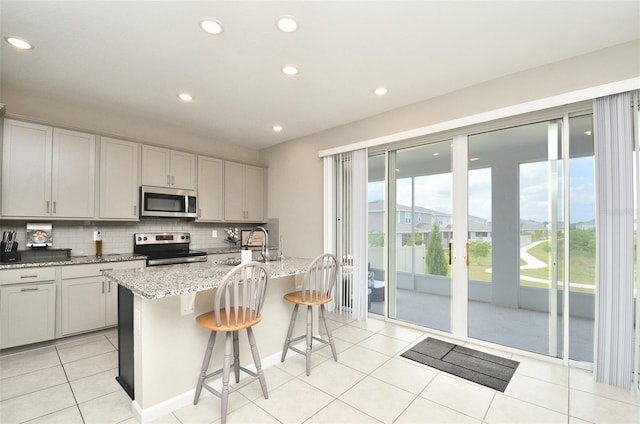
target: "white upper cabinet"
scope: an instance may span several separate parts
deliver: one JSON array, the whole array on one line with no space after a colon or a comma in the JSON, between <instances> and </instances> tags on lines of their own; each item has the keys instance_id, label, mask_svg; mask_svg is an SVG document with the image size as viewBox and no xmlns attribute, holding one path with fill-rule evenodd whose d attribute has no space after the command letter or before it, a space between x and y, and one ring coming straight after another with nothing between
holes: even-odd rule
<instances>
[{"instance_id":1,"label":"white upper cabinet","mask_svg":"<svg viewBox=\"0 0 640 424\"><path fill-rule=\"evenodd\" d=\"M265 200L264 189L264 168L225 161L225 196L224 200L225 220L230 221L264 222L264 204Z\"/></svg>"},{"instance_id":2,"label":"white upper cabinet","mask_svg":"<svg viewBox=\"0 0 640 424\"><path fill-rule=\"evenodd\" d=\"M46 126L5 119L4 124L2 182L2 215L6 217L47 217L70 218L92 218L94 214L95 152L95 136L74 131L53 128Z\"/></svg>"},{"instance_id":3,"label":"white upper cabinet","mask_svg":"<svg viewBox=\"0 0 640 424\"><path fill-rule=\"evenodd\" d=\"M194 154L172 150L154 146L143 145L142 150L142 184L161 187L168 187L184 189L195 190L196 186L196 158Z\"/></svg>"},{"instance_id":4,"label":"white upper cabinet","mask_svg":"<svg viewBox=\"0 0 640 424\"><path fill-rule=\"evenodd\" d=\"M197 199L198 205L198 221L222 221L224 218L223 212L224 198L224 190L223 186L224 178L224 160L203 156L198 156L198 195Z\"/></svg>"},{"instance_id":5,"label":"white upper cabinet","mask_svg":"<svg viewBox=\"0 0 640 424\"><path fill-rule=\"evenodd\" d=\"M52 195L52 216L60 217L94 218L95 168L95 136L88 134L54 128L53 137Z\"/></svg>"},{"instance_id":6,"label":"white upper cabinet","mask_svg":"<svg viewBox=\"0 0 640 424\"><path fill-rule=\"evenodd\" d=\"M139 144L101 136L100 146L99 219L119 219L138 220L138 193L139 189L138 176L138 158Z\"/></svg>"}]
</instances>

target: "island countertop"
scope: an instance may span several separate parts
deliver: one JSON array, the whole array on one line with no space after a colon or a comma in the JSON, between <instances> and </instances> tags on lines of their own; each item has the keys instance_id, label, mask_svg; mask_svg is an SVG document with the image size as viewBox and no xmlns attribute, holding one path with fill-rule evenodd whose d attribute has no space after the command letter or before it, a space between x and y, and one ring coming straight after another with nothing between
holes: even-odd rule
<instances>
[{"instance_id":1,"label":"island countertop","mask_svg":"<svg viewBox=\"0 0 640 424\"><path fill-rule=\"evenodd\" d=\"M215 289L225 276L234 267L219 261L202 262L121 270L103 271L104 275L136 294L147 299L157 299ZM301 274L305 272L312 259L287 257L281 261L277 260L267 263L271 279Z\"/></svg>"}]
</instances>

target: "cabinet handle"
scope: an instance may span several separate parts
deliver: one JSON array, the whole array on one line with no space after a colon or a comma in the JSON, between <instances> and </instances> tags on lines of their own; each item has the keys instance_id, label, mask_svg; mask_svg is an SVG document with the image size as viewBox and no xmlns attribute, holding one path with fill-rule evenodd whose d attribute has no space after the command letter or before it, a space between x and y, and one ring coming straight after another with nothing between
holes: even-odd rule
<instances>
[{"instance_id":1,"label":"cabinet handle","mask_svg":"<svg viewBox=\"0 0 640 424\"><path fill-rule=\"evenodd\" d=\"M102 292L104 295L105 291L105 283L103 280L102 285Z\"/></svg>"},{"instance_id":2,"label":"cabinet handle","mask_svg":"<svg viewBox=\"0 0 640 424\"><path fill-rule=\"evenodd\" d=\"M99 269L100 272L113 271L113 268L107 268L105 269Z\"/></svg>"},{"instance_id":3,"label":"cabinet handle","mask_svg":"<svg viewBox=\"0 0 640 424\"><path fill-rule=\"evenodd\" d=\"M109 280L108 283L108 292L111 293L111 280Z\"/></svg>"},{"instance_id":4,"label":"cabinet handle","mask_svg":"<svg viewBox=\"0 0 640 424\"><path fill-rule=\"evenodd\" d=\"M171 176L171 185L174 185L175 183L175 177L173 176Z\"/></svg>"},{"instance_id":5,"label":"cabinet handle","mask_svg":"<svg viewBox=\"0 0 640 424\"><path fill-rule=\"evenodd\" d=\"M53 202L53 211L54 215L56 212L57 207L56 209L56 203L58 202L54 201Z\"/></svg>"},{"instance_id":6,"label":"cabinet handle","mask_svg":"<svg viewBox=\"0 0 640 424\"><path fill-rule=\"evenodd\" d=\"M21 292L34 291L38 291L38 288L36 287L32 288L23 288L22 287Z\"/></svg>"},{"instance_id":7,"label":"cabinet handle","mask_svg":"<svg viewBox=\"0 0 640 424\"><path fill-rule=\"evenodd\" d=\"M50 213L50 201L46 201L46 212L47 214Z\"/></svg>"},{"instance_id":8,"label":"cabinet handle","mask_svg":"<svg viewBox=\"0 0 640 424\"><path fill-rule=\"evenodd\" d=\"M21 275L20 277L21 279L32 278L37 278L38 276L38 274L35 274L31 275Z\"/></svg>"},{"instance_id":9,"label":"cabinet handle","mask_svg":"<svg viewBox=\"0 0 640 424\"><path fill-rule=\"evenodd\" d=\"M199 219L201 216L201 208L198 208L198 215L197 215Z\"/></svg>"},{"instance_id":10,"label":"cabinet handle","mask_svg":"<svg viewBox=\"0 0 640 424\"><path fill-rule=\"evenodd\" d=\"M172 184L170 182L170 177L171 176L167 175L167 185L168 185Z\"/></svg>"},{"instance_id":11,"label":"cabinet handle","mask_svg":"<svg viewBox=\"0 0 640 424\"><path fill-rule=\"evenodd\" d=\"M133 216L136 217L137 215L137 207L135 204L133 207Z\"/></svg>"}]
</instances>

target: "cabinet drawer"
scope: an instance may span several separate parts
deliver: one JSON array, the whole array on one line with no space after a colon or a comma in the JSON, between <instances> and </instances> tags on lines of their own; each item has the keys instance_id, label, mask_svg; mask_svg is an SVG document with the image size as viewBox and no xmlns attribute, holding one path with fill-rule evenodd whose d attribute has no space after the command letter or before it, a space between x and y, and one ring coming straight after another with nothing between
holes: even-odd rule
<instances>
[{"instance_id":1,"label":"cabinet drawer","mask_svg":"<svg viewBox=\"0 0 640 424\"><path fill-rule=\"evenodd\" d=\"M28 283L44 281L51 281L55 280L55 268L51 267L34 267L28 268L2 270L0 272L0 285L5 284Z\"/></svg>"},{"instance_id":2,"label":"cabinet drawer","mask_svg":"<svg viewBox=\"0 0 640 424\"><path fill-rule=\"evenodd\" d=\"M123 261L121 262L109 262L92 264L74 265L69 265L61 267L61 278L63 279L80 278L94 276L101 276L103 271L118 269L127 269L132 268L145 267L145 261Z\"/></svg>"}]
</instances>

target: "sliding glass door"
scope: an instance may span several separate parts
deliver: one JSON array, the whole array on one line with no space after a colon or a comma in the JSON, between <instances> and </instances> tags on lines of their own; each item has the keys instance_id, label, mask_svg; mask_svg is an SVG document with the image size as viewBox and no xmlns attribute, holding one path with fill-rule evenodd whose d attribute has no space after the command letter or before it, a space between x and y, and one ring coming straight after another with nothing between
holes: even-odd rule
<instances>
[{"instance_id":1,"label":"sliding glass door","mask_svg":"<svg viewBox=\"0 0 640 424\"><path fill-rule=\"evenodd\" d=\"M591 114L535 123L473 135L468 138L468 226L469 230L468 333L471 337L550 356L562 358L568 346L570 359L586 362L593 361L593 333L595 293L595 222L594 157ZM569 161L563 160L563 152L569 155ZM565 303L564 295L569 295L569 301ZM562 313L568 306L570 314ZM562 133L569 135L563 142Z\"/></svg>"},{"instance_id":2,"label":"sliding glass door","mask_svg":"<svg viewBox=\"0 0 640 424\"><path fill-rule=\"evenodd\" d=\"M369 155L369 312L429 328L554 357L587 362L593 362L595 299L595 183L592 115L584 114L573 116L565 113L557 118L469 134L461 134L443 141L428 141ZM454 226L463 233L453 233Z\"/></svg>"},{"instance_id":3,"label":"sliding glass door","mask_svg":"<svg viewBox=\"0 0 640 424\"><path fill-rule=\"evenodd\" d=\"M443 331L451 331L451 270L448 247L452 232L452 192L451 141L447 140L398 150L390 152L389 184L394 190L389 195L389 253L390 273L393 277L389 290L389 317Z\"/></svg>"},{"instance_id":4,"label":"sliding glass door","mask_svg":"<svg viewBox=\"0 0 640 424\"><path fill-rule=\"evenodd\" d=\"M561 303L562 287L559 283L562 279L558 256L561 251L562 233L560 209L562 202L561 179L562 165L560 137L561 127L559 121L547 121L473 135L468 138L469 176L470 186L468 191L470 260L468 310L468 333L470 337L561 358L563 348ZM487 232L480 231L484 237L475 230L484 225Z\"/></svg>"}]
</instances>

